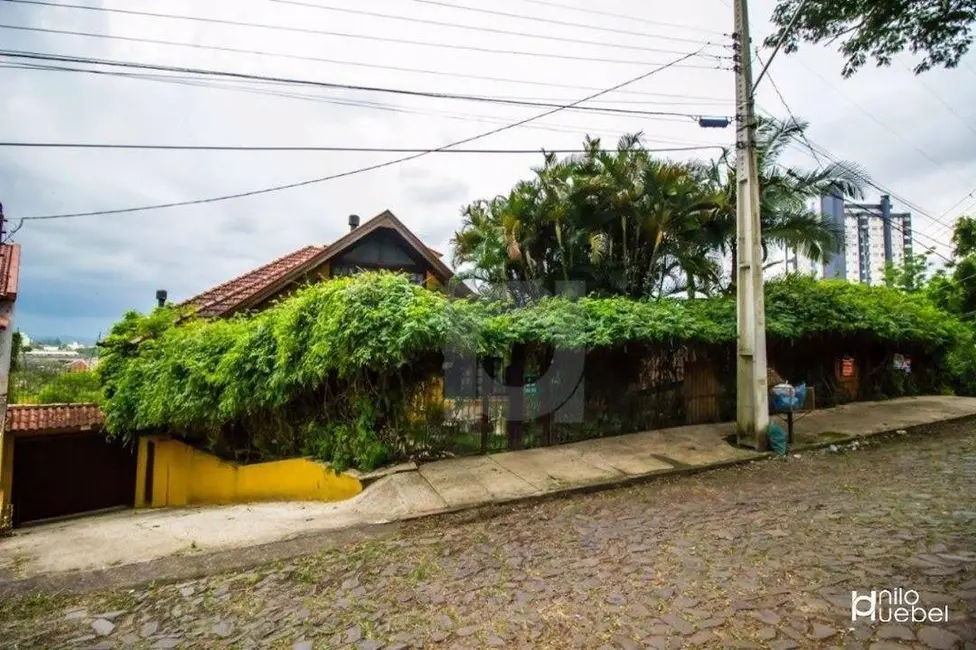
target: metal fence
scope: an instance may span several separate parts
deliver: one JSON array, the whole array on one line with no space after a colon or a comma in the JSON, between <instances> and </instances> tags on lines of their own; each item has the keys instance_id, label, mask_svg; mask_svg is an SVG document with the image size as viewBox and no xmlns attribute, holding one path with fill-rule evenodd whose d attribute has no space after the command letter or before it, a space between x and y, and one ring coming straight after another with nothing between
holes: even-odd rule
<instances>
[{"instance_id":1,"label":"metal fence","mask_svg":"<svg viewBox=\"0 0 976 650\"><path fill-rule=\"evenodd\" d=\"M546 350L525 350L523 386L514 385L497 360L481 365L493 369L495 391L487 389L479 382L473 396L453 397L444 394L443 376L433 377L419 395L413 412L418 414L409 434L413 456L468 455L561 444L588 439L685 425L732 421L735 416L735 350L733 345L691 347L676 345L634 345L588 351L576 392L558 404L547 396L546 382L535 379L549 373ZM923 350L894 350L870 342L825 340L802 343L781 342L769 345L769 362L774 374L795 384L805 383L813 389L818 409L847 402L937 392L942 389L937 371L926 366ZM891 359L910 353L914 360L911 374L899 371ZM842 369L848 362L855 371L852 377L845 377Z\"/></svg>"}]
</instances>

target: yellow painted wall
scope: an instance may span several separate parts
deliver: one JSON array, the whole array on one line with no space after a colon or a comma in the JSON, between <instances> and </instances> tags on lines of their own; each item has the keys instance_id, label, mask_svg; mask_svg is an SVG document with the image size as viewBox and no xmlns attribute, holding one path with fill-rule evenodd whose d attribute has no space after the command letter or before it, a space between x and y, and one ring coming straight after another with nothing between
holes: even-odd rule
<instances>
[{"instance_id":1,"label":"yellow painted wall","mask_svg":"<svg viewBox=\"0 0 976 650\"><path fill-rule=\"evenodd\" d=\"M262 501L336 501L349 498L361 492L363 486L357 479L347 474L337 474L324 464L306 459L293 459L248 465L238 465L227 462L175 440L162 437L149 437L140 441L136 491L136 507L149 506L153 507L257 502ZM145 482L148 446L150 441L155 447L151 499L143 494Z\"/></svg>"}]
</instances>

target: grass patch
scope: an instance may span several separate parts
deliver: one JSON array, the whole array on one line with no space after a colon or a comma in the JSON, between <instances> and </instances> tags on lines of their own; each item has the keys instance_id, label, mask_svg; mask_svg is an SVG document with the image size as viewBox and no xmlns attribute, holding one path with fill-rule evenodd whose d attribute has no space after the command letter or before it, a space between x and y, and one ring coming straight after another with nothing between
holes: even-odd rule
<instances>
[{"instance_id":1,"label":"grass patch","mask_svg":"<svg viewBox=\"0 0 976 650\"><path fill-rule=\"evenodd\" d=\"M67 599L63 596L41 593L5 600L0 603L0 620L17 620L37 618L63 606Z\"/></svg>"}]
</instances>

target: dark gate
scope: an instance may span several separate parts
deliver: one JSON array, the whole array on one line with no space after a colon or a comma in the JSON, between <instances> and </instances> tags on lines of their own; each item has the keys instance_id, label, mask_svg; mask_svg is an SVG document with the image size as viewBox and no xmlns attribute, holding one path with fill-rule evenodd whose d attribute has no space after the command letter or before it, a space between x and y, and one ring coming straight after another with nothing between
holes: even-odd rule
<instances>
[{"instance_id":1,"label":"dark gate","mask_svg":"<svg viewBox=\"0 0 976 650\"><path fill-rule=\"evenodd\" d=\"M86 433L30 437L19 437L15 440L12 495L13 525L121 506L133 506L135 489L136 455L133 449L107 441L102 433Z\"/></svg>"}]
</instances>

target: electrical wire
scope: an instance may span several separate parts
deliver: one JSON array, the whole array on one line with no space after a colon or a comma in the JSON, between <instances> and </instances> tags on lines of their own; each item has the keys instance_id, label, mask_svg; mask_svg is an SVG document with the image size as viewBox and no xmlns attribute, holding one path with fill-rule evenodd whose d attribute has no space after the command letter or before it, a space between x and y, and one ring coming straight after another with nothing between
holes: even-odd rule
<instances>
[{"instance_id":1,"label":"electrical wire","mask_svg":"<svg viewBox=\"0 0 976 650\"><path fill-rule=\"evenodd\" d=\"M901 133L893 128L874 114L863 107L839 87L828 80L824 76L808 65L801 59L797 59L798 63L844 98L849 103L866 115L873 121L905 142L923 157L936 166L942 168L946 166L933 158L923 150L917 146ZM923 210L919 209L918 211L927 217L932 218L929 214L925 214ZM725 4L731 8L731 5L725 0L720 0ZM761 35L760 30L753 30ZM910 206L906 201L902 202Z\"/></svg>"},{"instance_id":2,"label":"electrical wire","mask_svg":"<svg viewBox=\"0 0 976 650\"><path fill-rule=\"evenodd\" d=\"M917 205L907 200L855 170L847 168L851 172L866 184L884 193L894 197L902 203L925 217L943 226L947 225L939 218L935 217ZM821 165L820 154L835 164L844 165L843 161L839 160L823 147L815 145L804 133L802 139L807 148L817 162ZM791 116L796 119L788 103L773 81L770 73L770 79L775 91L781 102ZM923 235L937 242L938 246L946 244L928 235Z\"/></svg>"},{"instance_id":3,"label":"electrical wire","mask_svg":"<svg viewBox=\"0 0 976 650\"><path fill-rule=\"evenodd\" d=\"M122 78L175 84L293 99L318 103L424 116L435 116L460 121L493 124L506 124L508 120L495 116L487 116L479 114L451 112L432 109L417 109L362 100L341 99L238 85L222 85L216 81L204 78L169 75L69 68L28 63L14 64L0 63L0 68L6 67L43 71L68 71L89 73L98 76L117 76ZM528 124L524 128L532 130L565 133L576 135L587 132L597 131L619 137L632 132L554 123L542 124ZM685 140L676 140L656 137L655 141L662 143L710 146L710 144ZM242 83L237 80L219 80L229 84ZM619 115L616 119L627 119Z\"/></svg>"},{"instance_id":4,"label":"electrical wire","mask_svg":"<svg viewBox=\"0 0 976 650\"><path fill-rule=\"evenodd\" d=\"M408 22L418 24L423 24L503 35L572 43L576 45L583 45L671 54L681 54L685 52L616 43L609 43L543 34L521 32L504 29L492 28L484 26L468 25L436 20L394 15L357 9L324 5L298 0L270 0L276 3L328 11ZM651 35L644 35L650 37L702 45L702 40L696 39ZM700 56L719 58L729 58L728 56L716 55L705 53ZM727 47L724 45L706 42L717 47Z\"/></svg>"},{"instance_id":5,"label":"electrical wire","mask_svg":"<svg viewBox=\"0 0 976 650\"><path fill-rule=\"evenodd\" d=\"M776 94L794 123L799 123L798 119L786 101L778 86L775 82L771 74L769 76L770 84ZM813 154L818 166L823 167L823 163L807 137L804 131L800 130L798 134ZM756 54L758 60L762 63L762 61L759 57L758 47Z\"/></svg>"},{"instance_id":6,"label":"electrical wire","mask_svg":"<svg viewBox=\"0 0 976 650\"><path fill-rule=\"evenodd\" d=\"M551 149L545 148L523 149L451 149L358 147L295 145L187 145L153 144L99 143L87 143L0 141L0 148L96 149L193 151L264 152L353 152L392 153L415 153L426 152L442 154L533 154L546 153L569 154L587 153L589 149ZM655 148L645 148L649 152L678 152L726 148L719 145L700 145L694 146ZM604 149L601 151L616 151Z\"/></svg>"},{"instance_id":7,"label":"electrical wire","mask_svg":"<svg viewBox=\"0 0 976 650\"><path fill-rule=\"evenodd\" d=\"M84 64L183 73L192 73L204 76L263 81L273 81L279 83L335 89L374 92L419 97L545 108L559 108L561 104L500 99L486 96L468 95L449 93L416 91L412 90L347 84L283 77L257 75L236 72L111 60L17 51L0 50L0 56L11 58ZM592 112L604 114L634 115L659 118L678 117L696 120L702 115L670 111L649 111L608 107L572 106L569 110Z\"/></svg>"},{"instance_id":8,"label":"electrical wire","mask_svg":"<svg viewBox=\"0 0 976 650\"><path fill-rule=\"evenodd\" d=\"M507 78L456 73L444 71L429 70L340 60L324 59L318 59L323 62L356 67L362 67L400 72L433 75L494 82L545 87L560 88L577 91L598 91L599 87L552 83L532 80L523 80ZM615 94L654 97L682 98L703 103L729 103L728 99L704 96L658 93L642 91L622 90Z\"/></svg>"},{"instance_id":9,"label":"electrical wire","mask_svg":"<svg viewBox=\"0 0 976 650\"><path fill-rule=\"evenodd\" d=\"M929 218L934 219L916 206L911 205L891 191L877 183L857 170L849 167L842 161L836 158L822 147L815 146L805 135L801 134L802 139L807 149L805 149L792 142L787 144L792 150L811 155L815 159L820 167L824 166L819 156L827 158L830 162L841 166L865 184L893 197ZM912 237L913 241L924 248L928 248L947 261L952 261L937 251L932 245L925 245L916 238L920 236L925 237L939 246L946 246L947 244L930 235L913 230ZM784 101L784 105L795 122L796 119L788 105ZM774 85L771 75L770 82Z\"/></svg>"},{"instance_id":10,"label":"electrical wire","mask_svg":"<svg viewBox=\"0 0 976 650\"><path fill-rule=\"evenodd\" d=\"M763 66L749 91L753 94L767 73L770 66L778 53L790 31L792 30L799 18L803 9L809 0L799 0L796 10L785 27L777 40L768 60Z\"/></svg>"},{"instance_id":11,"label":"electrical wire","mask_svg":"<svg viewBox=\"0 0 976 650\"><path fill-rule=\"evenodd\" d=\"M640 65L658 65L653 63L628 60L614 59L510 50L483 48L474 46L418 41L407 39L340 32L317 29L259 23L204 17L144 11L50 2L43 0L0 0L9 3L27 4L62 8L97 11L147 17L190 21L293 32L363 40L386 42L418 46L444 48L494 54L502 54L539 57L592 62ZM722 59L720 55L707 54L700 50L694 55L706 58ZM697 66L692 63L680 67L707 69L711 66ZM671 51L667 53L682 53Z\"/></svg>"},{"instance_id":12,"label":"electrical wire","mask_svg":"<svg viewBox=\"0 0 976 650\"><path fill-rule=\"evenodd\" d=\"M618 59L516 50L497 49L474 46L414 41L403 39L341 33L333 32L328 35L356 39L375 40L420 46L469 51L491 54L500 54L576 61L648 66L660 64L644 61L635 61L631 59ZM114 40L142 42L217 50L268 56L317 60L316 58L297 55L276 54L258 50L248 50L218 46L212 46L103 34L87 32L7 25L1 25L6 29L40 32L110 39ZM716 58L717 64L711 65L685 64L680 67L700 69L722 69ZM671 53L684 54L681 52L669 52ZM13 0L1 0L7 2Z\"/></svg>"},{"instance_id":13,"label":"electrical wire","mask_svg":"<svg viewBox=\"0 0 976 650\"><path fill-rule=\"evenodd\" d=\"M648 78L680 63L693 55L692 53L655 68L638 76L582 98L572 103L543 112L503 126L426 151L322 177L292 183L232 194L193 200L151 205L120 209L23 217L24 220L47 220L137 212L211 203L264 194L321 183L400 164L443 150L462 145L522 126L599 97Z\"/></svg>"},{"instance_id":14,"label":"electrical wire","mask_svg":"<svg viewBox=\"0 0 976 650\"><path fill-rule=\"evenodd\" d=\"M615 13L587 8L575 7L561 4L544 0L522 0L522 2L572 11L593 15L597 15L623 19L633 23L634 22L656 26L663 26L710 34L728 37L727 33L721 31L705 29L700 27L682 24L646 19L630 15Z\"/></svg>"},{"instance_id":15,"label":"electrical wire","mask_svg":"<svg viewBox=\"0 0 976 650\"><path fill-rule=\"evenodd\" d=\"M659 35L649 34L645 32L604 27L590 24L566 21L487 9L457 5L446 2L438 2L431 0L411 0L418 3L444 7L457 10L462 10L484 14L512 18L534 22L571 27L601 32L650 38L663 38ZM701 45L714 45L714 43L699 41L689 41ZM677 40L677 37L669 37L673 40Z\"/></svg>"},{"instance_id":16,"label":"electrical wire","mask_svg":"<svg viewBox=\"0 0 976 650\"><path fill-rule=\"evenodd\" d=\"M157 18L163 18L188 20L238 26L272 29L305 33L329 35L329 33L311 29L289 26L254 23L225 19L168 14L135 10L55 2L47 0L0 0L2 2L70 9L85 10ZM539 22L553 24L557 24L606 33L629 35L645 38L656 38L679 41L683 40L698 45L716 45L712 43L691 39L681 39L677 37L656 36L641 32L617 29L578 23L570 23L540 18L514 15L519 18L525 18Z\"/></svg>"},{"instance_id":17,"label":"electrical wire","mask_svg":"<svg viewBox=\"0 0 976 650\"><path fill-rule=\"evenodd\" d=\"M933 252L947 261L951 261L949 258L935 250L934 246L948 246L948 244L932 236L913 229L912 237L915 242L924 248L931 248ZM900 202L909 205L902 198L895 194L889 189L877 183L854 169L845 167L847 171L859 179L865 184L893 197ZM835 164L843 166L844 162L835 158L821 147L817 147L819 153ZM935 219L930 215L916 208L918 206L910 206L913 210L930 219ZM927 245L917 240L917 237L923 237L935 243L932 245ZM793 146L794 150L799 152L806 153L806 150L798 146ZM811 153L817 149L811 147L809 151Z\"/></svg>"},{"instance_id":18,"label":"electrical wire","mask_svg":"<svg viewBox=\"0 0 976 650\"><path fill-rule=\"evenodd\" d=\"M935 254L948 262L952 262L951 258L939 252L934 245L925 245L915 237L918 235L924 236L934 241L938 241L926 235L917 232L913 229L910 235L912 241L923 249ZM883 215L879 213L858 205L859 214L844 214L845 218L856 218L862 214L867 214L875 218L883 218ZM907 234L904 228L893 220L889 219L889 225L903 235ZM943 245L940 241L936 244Z\"/></svg>"},{"instance_id":19,"label":"electrical wire","mask_svg":"<svg viewBox=\"0 0 976 650\"><path fill-rule=\"evenodd\" d=\"M920 76L913 74L914 79L930 94L938 101L971 132L976 136L976 128L964 118L944 99L923 81ZM908 72L913 72L911 67L906 64L900 57L898 61Z\"/></svg>"}]
</instances>

